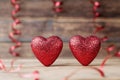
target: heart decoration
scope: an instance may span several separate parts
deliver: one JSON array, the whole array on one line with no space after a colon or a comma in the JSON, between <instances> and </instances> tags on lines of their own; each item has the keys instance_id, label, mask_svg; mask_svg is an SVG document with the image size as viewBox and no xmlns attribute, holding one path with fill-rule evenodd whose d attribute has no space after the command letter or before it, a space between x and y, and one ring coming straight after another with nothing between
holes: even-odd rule
<instances>
[{"instance_id":1,"label":"heart decoration","mask_svg":"<svg viewBox=\"0 0 120 80\"><path fill-rule=\"evenodd\" d=\"M63 42L62 41L59 37L55 36L52 36L48 38L47 39L41 36L37 36L39 37L36 37L32 40L31 45L32 50L34 53L34 54L41 63L46 66L50 66L57 58L59 55L61 51L63 46Z\"/></svg>"},{"instance_id":2,"label":"heart decoration","mask_svg":"<svg viewBox=\"0 0 120 80\"><path fill-rule=\"evenodd\" d=\"M83 37L79 35L75 35L77 36L74 36L70 39L69 44L71 50L75 58L84 66L88 66L94 59L97 55L99 51L101 46L101 42L99 38L95 36L90 36L86 38Z\"/></svg>"}]
</instances>

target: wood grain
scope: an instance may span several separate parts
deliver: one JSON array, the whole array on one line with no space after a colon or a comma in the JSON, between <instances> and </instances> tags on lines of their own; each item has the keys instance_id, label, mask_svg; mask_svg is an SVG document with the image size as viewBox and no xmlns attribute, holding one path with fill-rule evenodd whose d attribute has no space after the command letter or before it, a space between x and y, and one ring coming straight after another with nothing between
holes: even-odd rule
<instances>
[{"instance_id":1,"label":"wood grain","mask_svg":"<svg viewBox=\"0 0 120 80\"><path fill-rule=\"evenodd\" d=\"M56 14L52 11L52 5L53 5L51 1L49 0L20 0L20 3L22 8L19 16L26 17L52 17ZM64 10L64 12L56 15L59 15L57 16L70 17L90 17L94 16L92 14L92 6L89 1L90 0L64 0L64 6L63 4ZM120 17L120 10L119 12L120 4L119 6L120 0L112 1L114 0L97 0L101 2L101 8L99 10L100 14L101 12L101 17L108 17L106 18L112 17L116 17L116 18ZM0 1L1 9L0 7L1 13L0 11L1 17L9 17L12 9L12 7L9 0L0 0L1 2ZM5 5L7 6L4 6Z\"/></svg>"},{"instance_id":2,"label":"wood grain","mask_svg":"<svg viewBox=\"0 0 120 80\"><path fill-rule=\"evenodd\" d=\"M78 35L78 34L83 36L87 36L92 34L94 30L93 25L92 19L76 18L56 18L58 19L52 18L41 18L33 19L26 18L22 19L22 21L23 23L20 25L15 27L21 30L22 34L19 39L23 41L30 41L34 36L38 36L41 35L47 37L53 35L57 35L63 39L63 41L67 41L74 35ZM99 24L103 24L101 25L105 26L105 30L104 30L101 32L97 34L100 37L102 37L106 35L111 39L109 40L115 42L118 41L119 43L120 39L119 35L120 33L120 26L119 28L120 23L119 19L113 19L115 20L109 19L100 19L96 22ZM0 41L2 42L5 41L9 41L8 36L9 32L11 32L11 26L10 28L12 21L13 20L9 19L10 18L4 20L0 19L1 20L0 24L1 26L0 33L1 31L0 37L1 37Z\"/></svg>"},{"instance_id":3,"label":"wood grain","mask_svg":"<svg viewBox=\"0 0 120 80\"><path fill-rule=\"evenodd\" d=\"M87 36L92 34L93 30L94 30L93 25L92 19L93 15L91 9L92 11L92 6L89 2L88 0L64 0L64 11L63 13L55 14L52 10L52 4L50 0L20 0L21 10L16 16L17 16L22 20L22 24L15 27L22 31L22 35L18 37L15 37L19 40L23 42L23 46L16 51L21 52L21 56L23 57L27 57L31 58L35 55L33 55L30 47L30 42L33 37L41 35L45 37L48 37L52 35L56 35L60 37L61 37L65 44L63 51L61 55L63 57L70 57L71 55L71 53L68 46L68 42L71 36L72 37L74 35L78 35L79 34L83 36ZM120 4L119 6L120 0L112 1L114 0L97 0L101 2L101 7L99 10L99 11L101 14L101 16L97 21L98 24L103 24L101 25L105 26L105 30L95 35L102 37L106 35L110 38L108 42L103 46L105 47L110 44L107 43L113 44L114 43L116 44L118 48L116 49L120 49L120 44L119 46L120 40L120 10L119 12ZM0 11L0 56L4 58L11 58L11 56L12 55L8 54L8 50L11 45L13 45L8 37L8 35L11 31L11 24L13 21L11 18L11 12L14 8L11 6L10 1L11 0L0 0L0 6L1 4ZM105 50L102 50L102 53L106 53ZM102 58L105 54L101 54Z\"/></svg>"},{"instance_id":4,"label":"wood grain","mask_svg":"<svg viewBox=\"0 0 120 80\"><path fill-rule=\"evenodd\" d=\"M14 66L16 69L19 64L23 64L23 67L19 73L15 72L16 73L9 73L3 72L5 71L0 72L0 80L4 79L15 80L33 80L33 78L22 78L17 74L26 74L31 73L35 70L37 70L41 73L39 74L40 80L47 80L64 80L64 78L74 71L78 70L77 71L77 73L72 76L71 76L69 80L119 80L120 78L120 68L119 70L120 62L119 64L120 60L120 59L118 59L114 58L110 60L107 62L105 67L104 70L106 77L104 78L102 78L98 72L89 68L90 67L84 67L79 64L75 59L64 59L62 58L57 60L53 65L49 67L45 67L41 64L39 62L37 59L33 58L34 59L19 59L15 62L15 66ZM98 67L100 64L102 60L103 59L96 59L89 65ZM10 66L10 63L11 59L3 59L4 62L7 68L11 67Z\"/></svg>"},{"instance_id":5,"label":"wood grain","mask_svg":"<svg viewBox=\"0 0 120 80\"><path fill-rule=\"evenodd\" d=\"M32 50L31 49L30 43L26 42L22 42L22 46L19 48L15 50L20 53L21 57L19 58L31 58L35 57L33 54ZM15 44L12 43L0 43L0 57L5 58L9 58L7 59L12 58L11 54L9 52L9 48L13 45ZM74 58L69 48L69 43L68 42L64 42L64 45L62 51L60 55L60 57L65 58ZM108 42L106 43L102 43L101 49L97 57L98 58L104 58L105 57L107 53L106 50L107 46L114 44L112 43L114 42ZM116 50L114 51L110 54L114 54L116 51L117 49L118 51L120 48L120 43L119 42L115 42L117 43L114 43L116 47L118 48L114 49Z\"/></svg>"}]
</instances>

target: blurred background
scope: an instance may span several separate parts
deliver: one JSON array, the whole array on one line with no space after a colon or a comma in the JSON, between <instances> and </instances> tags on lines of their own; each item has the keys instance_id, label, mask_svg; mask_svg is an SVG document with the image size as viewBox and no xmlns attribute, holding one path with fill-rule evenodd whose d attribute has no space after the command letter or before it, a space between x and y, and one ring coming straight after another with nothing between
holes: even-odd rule
<instances>
[{"instance_id":1,"label":"blurred background","mask_svg":"<svg viewBox=\"0 0 120 80\"><path fill-rule=\"evenodd\" d=\"M41 35L41 36L48 37L54 35L61 37L64 42L64 46L61 54L60 57L64 57L67 58L71 57L71 52L69 48L68 42L70 38L71 37L75 35L81 35L85 37L90 35L93 33L94 29L92 20L93 18L93 14L92 9L93 7L89 0L62 0L64 1L63 8L64 6L64 11L61 13L57 13L57 14L52 10L53 4L51 1L52 0L20 0L19 2L21 6L21 10L17 15L22 22L23 23L15 27L20 30L21 30L22 34L21 36L17 37L16 38L22 42L22 46L19 48L15 50L20 53L21 57L26 58L33 58L34 56L31 50L30 44L31 40L33 37ZM120 4L119 6L120 0L98 0L101 4L101 6L98 11L101 15L100 16L98 20L97 18L97 23L104 26L105 28L104 30L96 34L97 36L102 37L107 35L109 38L109 40L108 41L103 43L102 46L102 47L98 56L98 58L101 58L106 55L105 49L108 45L113 44L117 45L117 49L120 49ZM11 25L13 21L11 17L11 12L14 8L13 7L10 3L10 0L0 0L0 57L5 58L10 58L12 57L9 53L8 51L11 46L14 45L9 38L8 35L12 30L11 29Z\"/></svg>"}]
</instances>

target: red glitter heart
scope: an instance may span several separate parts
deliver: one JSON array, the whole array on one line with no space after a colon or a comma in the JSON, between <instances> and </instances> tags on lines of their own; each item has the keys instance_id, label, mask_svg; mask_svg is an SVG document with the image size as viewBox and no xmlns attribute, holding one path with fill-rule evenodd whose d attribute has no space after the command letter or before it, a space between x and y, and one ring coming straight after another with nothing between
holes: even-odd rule
<instances>
[{"instance_id":1,"label":"red glitter heart","mask_svg":"<svg viewBox=\"0 0 120 80\"><path fill-rule=\"evenodd\" d=\"M36 37L32 40L31 45L32 51L33 49L34 54L41 63L46 66L50 66L57 58L59 55L61 51L63 46L63 42L62 41L59 37L55 36L52 36L47 39L41 36L37 36L39 37Z\"/></svg>"},{"instance_id":2,"label":"red glitter heart","mask_svg":"<svg viewBox=\"0 0 120 80\"><path fill-rule=\"evenodd\" d=\"M94 59L97 55L99 51L101 46L101 42L100 39L95 36L90 36L86 38L83 37L79 35L75 35L77 36L73 36L70 40L69 45L72 52L75 57L82 65L86 66L90 64Z\"/></svg>"}]
</instances>

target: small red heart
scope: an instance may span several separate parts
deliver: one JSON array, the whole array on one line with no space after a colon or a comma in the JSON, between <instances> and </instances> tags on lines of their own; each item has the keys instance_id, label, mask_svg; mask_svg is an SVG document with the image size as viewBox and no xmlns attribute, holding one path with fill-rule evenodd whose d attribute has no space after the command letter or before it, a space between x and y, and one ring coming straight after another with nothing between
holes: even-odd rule
<instances>
[{"instance_id":1,"label":"small red heart","mask_svg":"<svg viewBox=\"0 0 120 80\"><path fill-rule=\"evenodd\" d=\"M48 38L47 39L41 36L37 36L39 37L36 37L32 40L31 45L32 50L34 53L34 54L41 63L46 66L50 66L57 58L59 55L61 51L63 46L63 42L62 41L59 37L55 36L52 36Z\"/></svg>"},{"instance_id":2,"label":"small red heart","mask_svg":"<svg viewBox=\"0 0 120 80\"><path fill-rule=\"evenodd\" d=\"M90 64L94 59L97 55L100 49L101 45L101 43L100 39L95 36L90 36L86 38L83 37L79 35L75 35L77 36L73 36L70 40L69 45L72 52L74 56L82 65L86 66Z\"/></svg>"}]
</instances>

